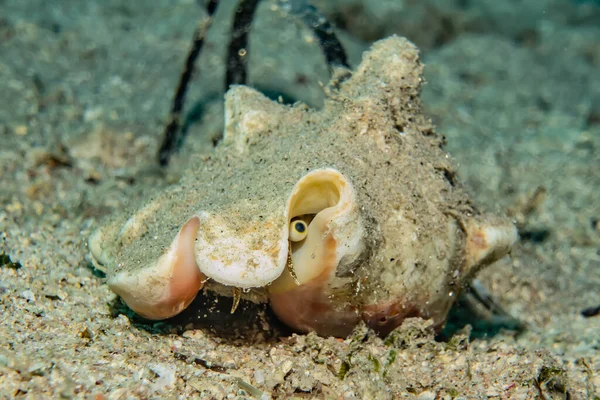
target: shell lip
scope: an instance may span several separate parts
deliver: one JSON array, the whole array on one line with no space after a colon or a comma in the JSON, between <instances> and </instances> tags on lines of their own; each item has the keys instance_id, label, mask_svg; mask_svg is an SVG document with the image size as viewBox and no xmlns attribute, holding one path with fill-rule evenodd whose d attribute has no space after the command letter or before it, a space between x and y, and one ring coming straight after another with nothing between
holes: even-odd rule
<instances>
[{"instance_id":1,"label":"shell lip","mask_svg":"<svg viewBox=\"0 0 600 400\"><path fill-rule=\"evenodd\" d=\"M288 228L282 223L274 223L268 228L262 227L264 236L258 247L255 242L255 232L248 234L240 233L221 221L218 216L207 212L201 212L197 215L201 222L201 227L196 238L195 249L196 261L201 272L209 278L223 285L246 289L256 288L266 286L279 277L286 265L288 246ZM265 232L265 228L272 232ZM271 240L267 239L270 235Z\"/></svg>"},{"instance_id":2,"label":"shell lip","mask_svg":"<svg viewBox=\"0 0 600 400\"><path fill-rule=\"evenodd\" d=\"M115 275L108 280L108 284L112 291L119 295L131 309L140 315L148 319L155 320L165 319L178 314L190 304L202 288L206 278L199 270L196 264L193 252L193 245L199 225L198 218L192 218L185 223L165 253L161 255L155 263L135 272L124 270Z\"/></svg>"},{"instance_id":3,"label":"shell lip","mask_svg":"<svg viewBox=\"0 0 600 400\"><path fill-rule=\"evenodd\" d=\"M285 267L285 260L287 256L287 244L281 244L279 252L279 256L275 259L271 258L267 253L259 251L250 251L244 254L236 260L228 263L223 260L216 259L208 260L201 258L197 258L197 262L201 271L209 278L223 285L246 289L256 288L266 286L278 277ZM282 242L288 242L285 238Z\"/></svg>"}]
</instances>

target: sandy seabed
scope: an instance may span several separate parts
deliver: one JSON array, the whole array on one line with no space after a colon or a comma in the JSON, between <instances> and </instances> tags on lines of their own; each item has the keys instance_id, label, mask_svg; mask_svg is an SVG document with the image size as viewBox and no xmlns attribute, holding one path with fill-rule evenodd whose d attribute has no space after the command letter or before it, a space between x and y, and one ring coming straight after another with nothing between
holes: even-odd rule
<instances>
[{"instance_id":1,"label":"sandy seabed","mask_svg":"<svg viewBox=\"0 0 600 400\"><path fill-rule=\"evenodd\" d=\"M144 398L416 398L420 399L487 398L593 399L600 396L600 317L583 318L580 310L600 304L600 7L591 2L577 4L562 0L531 1L520 8L485 0L475 4L429 1L315 1L328 17L345 29L340 35L354 65L370 41L395 33L404 35L421 47L427 82L422 95L426 110L448 141L447 148L459 166L460 177L483 210L514 216L523 236L511 256L482 272L478 278L504 309L527 327L521 334L505 330L484 339L469 339L464 331L447 342L435 342L427 321L410 320L384 341L361 328L345 341L282 332L266 308L244 305L230 318L227 303L217 315L199 315L196 322L148 324L132 315L107 288L101 273L90 266L86 242L90 232L111 214L144 201L151 191L176 181L191 155L209 151L222 130L223 60L232 5L225 1L210 32L189 97L191 110L201 114L190 127L185 145L166 172L156 167L155 156L172 96L195 24L204 13L195 1L33 1L0 0L0 204L0 398L72 398L109 399ZM265 90L279 90L316 108L322 104L322 83L329 80L324 58L309 31L268 0L260 6L250 43L250 82Z\"/></svg>"}]
</instances>

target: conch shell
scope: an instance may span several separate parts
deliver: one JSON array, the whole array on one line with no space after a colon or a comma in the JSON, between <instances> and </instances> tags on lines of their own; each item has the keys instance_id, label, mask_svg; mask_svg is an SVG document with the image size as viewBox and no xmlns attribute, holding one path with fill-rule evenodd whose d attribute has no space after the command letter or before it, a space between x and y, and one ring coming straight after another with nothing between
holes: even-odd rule
<instances>
[{"instance_id":1,"label":"conch shell","mask_svg":"<svg viewBox=\"0 0 600 400\"><path fill-rule=\"evenodd\" d=\"M345 337L361 320L384 336L408 317L430 318L441 328L450 308L463 286L483 267L508 254L518 235L510 220L482 215L474 206L456 178L455 168L442 148L444 139L433 132L430 122L422 116L418 97L422 70L415 47L404 39L393 37L376 43L349 79L333 82L323 110L317 111L300 104L290 107L271 101L256 90L243 86L232 87L226 95L224 139L211 155L198 159L178 184L159 193L138 212L119 217L92 235L88 244L95 264L107 270L109 286L136 312L149 319L167 319L187 307L199 290L244 297L255 302L269 302L276 315L294 330Z\"/></svg>"}]
</instances>

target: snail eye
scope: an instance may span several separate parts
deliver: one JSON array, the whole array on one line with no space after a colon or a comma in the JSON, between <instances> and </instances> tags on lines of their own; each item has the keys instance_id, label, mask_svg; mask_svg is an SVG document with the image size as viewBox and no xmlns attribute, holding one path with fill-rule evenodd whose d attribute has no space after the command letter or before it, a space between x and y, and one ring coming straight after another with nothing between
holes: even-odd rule
<instances>
[{"instance_id":1,"label":"snail eye","mask_svg":"<svg viewBox=\"0 0 600 400\"><path fill-rule=\"evenodd\" d=\"M290 222L289 235L289 240L293 242L297 242L302 240L306 238L308 229L306 222L299 220L294 220Z\"/></svg>"}]
</instances>

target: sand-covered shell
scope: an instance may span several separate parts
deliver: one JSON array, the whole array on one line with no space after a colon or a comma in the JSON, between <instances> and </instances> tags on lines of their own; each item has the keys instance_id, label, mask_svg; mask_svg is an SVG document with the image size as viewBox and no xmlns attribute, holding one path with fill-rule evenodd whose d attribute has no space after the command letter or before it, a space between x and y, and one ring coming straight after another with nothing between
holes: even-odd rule
<instances>
[{"instance_id":1,"label":"sand-covered shell","mask_svg":"<svg viewBox=\"0 0 600 400\"><path fill-rule=\"evenodd\" d=\"M200 289L231 295L233 288L248 289L245 296L255 301L268 301L279 319L298 331L314 331L322 335L347 336L361 320L384 336L408 317L431 318L440 327L462 287L481 268L506 255L518 236L514 225L506 219L480 215L457 180L454 166L442 147L444 142L421 112L419 93L423 73L416 48L404 39L392 37L375 44L348 80L332 82L323 110L314 110L302 104L287 106L272 101L250 87L236 86L227 91L224 139L211 155L196 161L179 183L157 194L138 212L116 218L90 237L90 251L96 263L107 269L109 286L136 312L150 319L166 319L186 308Z\"/></svg>"}]
</instances>

